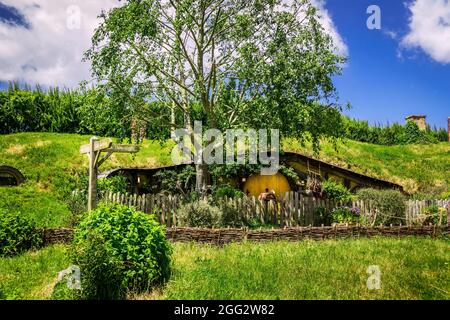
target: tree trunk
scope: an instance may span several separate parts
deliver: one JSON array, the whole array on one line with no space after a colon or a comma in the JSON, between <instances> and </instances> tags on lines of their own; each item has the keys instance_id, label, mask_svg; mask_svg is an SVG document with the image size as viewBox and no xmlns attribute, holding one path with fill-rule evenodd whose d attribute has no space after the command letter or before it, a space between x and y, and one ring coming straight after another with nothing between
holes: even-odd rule
<instances>
[{"instance_id":1,"label":"tree trunk","mask_svg":"<svg viewBox=\"0 0 450 320\"><path fill-rule=\"evenodd\" d=\"M196 164L195 168L196 170L196 191L199 192L202 198L206 196L208 189L209 184L210 186L210 176L207 164L201 163L203 164Z\"/></svg>"}]
</instances>

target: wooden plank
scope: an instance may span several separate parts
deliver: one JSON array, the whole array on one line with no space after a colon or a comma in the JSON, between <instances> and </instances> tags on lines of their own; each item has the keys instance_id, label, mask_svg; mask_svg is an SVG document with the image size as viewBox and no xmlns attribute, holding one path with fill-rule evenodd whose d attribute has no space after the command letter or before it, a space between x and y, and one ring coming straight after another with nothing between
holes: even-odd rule
<instances>
[{"instance_id":1,"label":"wooden plank","mask_svg":"<svg viewBox=\"0 0 450 320\"><path fill-rule=\"evenodd\" d=\"M94 147L93 150L96 151L102 151L111 147L112 143L112 141L110 140L104 140L100 141L96 140L94 143ZM80 147L80 153L82 154L86 154L91 152L91 144L87 144Z\"/></svg>"},{"instance_id":2,"label":"wooden plank","mask_svg":"<svg viewBox=\"0 0 450 320\"><path fill-rule=\"evenodd\" d=\"M135 145L129 145L115 144L111 144L111 145L104 149L101 150L105 152L118 153L135 153L139 152L140 148L139 146Z\"/></svg>"}]
</instances>

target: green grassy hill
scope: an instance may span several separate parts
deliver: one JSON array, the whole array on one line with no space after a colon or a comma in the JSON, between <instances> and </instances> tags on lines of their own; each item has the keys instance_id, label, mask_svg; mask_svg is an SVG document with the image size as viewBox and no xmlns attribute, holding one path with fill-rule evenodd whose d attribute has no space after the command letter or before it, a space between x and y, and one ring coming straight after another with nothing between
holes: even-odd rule
<instances>
[{"instance_id":1,"label":"green grassy hill","mask_svg":"<svg viewBox=\"0 0 450 320\"><path fill-rule=\"evenodd\" d=\"M450 143L444 142L438 144L422 145L408 145L384 146L352 141L338 142L335 147L330 143L322 143L319 155L314 156L312 149L309 145L303 146L295 140L289 139L284 142L283 147L284 151L293 151L316 157L324 161L364 174L396 183L402 185L407 192L412 194L419 193L426 195L437 195L446 191L450 191Z\"/></svg>"},{"instance_id":2,"label":"green grassy hill","mask_svg":"<svg viewBox=\"0 0 450 320\"><path fill-rule=\"evenodd\" d=\"M70 222L70 211L64 199L75 187L83 176L87 176L88 160L86 156L79 153L80 146L89 142L90 136L85 136L69 134L35 133L19 133L21 134L0 135L0 164L6 164L17 168L26 176L27 182L19 187L10 188L6 187L0 188L0 210L12 210L27 214L32 214L40 226L50 227L66 225ZM118 166L137 167L153 167L170 164L170 145L162 146L158 143L146 141L138 155L122 154L113 155L100 169L105 170Z\"/></svg>"},{"instance_id":3,"label":"green grassy hill","mask_svg":"<svg viewBox=\"0 0 450 320\"><path fill-rule=\"evenodd\" d=\"M88 158L79 153L79 146L88 143L90 137L71 134L31 133L0 135L0 163L17 167L26 177L28 182L17 188L0 188L0 209L13 210L32 214L42 226L54 226L67 225L71 213L62 198L74 189L77 181L87 174ZM416 192L434 194L450 190L450 142L433 145L381 146L351 141L337 143L336 150L331 143L323 143L318 158L358 172L394 182L403 185L408 192ZM157 142L145 141L137 155L122 154L114 155L102 166L101 170L117 167L156 167L170 164L171 144L162 145ZM283 150L294 151L313 156L312 148L307 144L303 146L295 140L290 139L283 142Z\"/></svg>"}]
</instances>

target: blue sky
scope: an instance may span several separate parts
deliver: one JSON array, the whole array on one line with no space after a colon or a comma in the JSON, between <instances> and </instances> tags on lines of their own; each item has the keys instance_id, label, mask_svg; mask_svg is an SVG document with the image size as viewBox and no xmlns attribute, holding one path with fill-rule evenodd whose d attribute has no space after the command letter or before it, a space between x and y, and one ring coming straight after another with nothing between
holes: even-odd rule
<instances>
[{"instance_id":1,"label":"blue sky","mask_svg":"<svg viewBox=\"0 0 450 320\"><path fill-rule=\"evenodd\" d=\"M348 47L349 60L342 76L335 78L341 102L350 102L354 108L345 113L355 117L381 123L394 122L403 122L406 115L421 114L427 115L429 123L446 129L447 119L450 115L450 64L435 60L425 51L420 48L402 46L401 41L410 31L409 24L411 13L403 1L393 0L374 1L358 0L328 0L326 6L331 15L339 33ZM381 10L381 30L369 30L365 24L370 15L365 12L370 4L377 4ZM442 38L442 42L450 42L450 38Z\"/></svg>"},{"instance_id":2,"label":"blue sky","mask_svg":"<svg viewBox=\"0 0 450 320\"><path fill-rule=\"evenodd\" d=\"M404 122L405 116L412 114L426 114L430 124L445 128L450 112L450 0L311 0L320 8L325 28L332 34L340 51L348 54L348 61L342 75L334 79L342 105L348 102L354 107L345 113L351 116L368 120L372 123ZM8 81L17 80L32 84L55 85L72 87L89 76L89 66L80 62L84 51L89 45L90 38L97 22L96 17L101 10L110 8L116 4L116 0L57 0L0 0L0 88ZM378 5L381 10L381 30L369 30L365 24L369 16L366 11L370 5ZM76 15L79 9L82 16L80 27L73 29L67 27L68 19Z\"/></svg>"}]
</instances>

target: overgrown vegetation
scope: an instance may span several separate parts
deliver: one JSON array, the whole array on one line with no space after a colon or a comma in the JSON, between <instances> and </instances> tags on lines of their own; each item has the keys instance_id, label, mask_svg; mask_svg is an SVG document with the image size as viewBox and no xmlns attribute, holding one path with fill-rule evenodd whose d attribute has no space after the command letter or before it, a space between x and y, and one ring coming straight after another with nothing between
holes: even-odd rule
<instances>
[{"instance_id":1,"label":"overgrown vegetation","mask_svg":"<svg viewBox=\"0 0 450 320\"><path fill-rule=\"evenodd\" d=\"M309 143L302 143L295 139L286 139L282 142L282 149L286 151L297 152L314 157L329 163L367 175L396 183L404 187L405 191L414 195L417 199L441 198L441 194L450 191L450 144L446 142L429 145L407 145L385 146L353 141L339 141L334 145L326 141L322 141L320 151L316 154Z\"/></svg>"},{"instance_id":2,"label":"overgrown vegetation","mask_svg":"<svg viewBox=\"0 0 450 320\"><path fill-rule=\"evenodd\" d=\"M332 180L327 180L322 183L322 191L323 195L332 200L344 202L344 203L349 201L353 199L353 196L351 192L343 185Z\"/></svg>"},{"instance_id":3,"label":"overgrown vegetation","mask_svg":"<svg viewBox=\"0 0 450 320\"><path fill-rule=\"evenodd\" d=\"M73 300L77 299L88 300L113 300L124 299L126 292L126 287L123 282L123 274L125 267L123 261L118 257L114 255L102 237L94 232L82 241L72 246L69 253L70 259L76 266L80 268L81 280L81 290L73 289L67 287L67 279L63 278L55 287L52 296L53 299L64 300Z\"/></svg>"},{"instance_id":4,"label":"overgrown vegetation","mask_svg":"<svg viewBox=\"0 0 450 320\"><path fill-rule=\"evenodd\" d=\"M351 208L344 206L343 207L339 207L332 210L331 217L332 215L332 221L335 223L341 224L346 223L346 224L357 223L361 222L361 213L359 208Z\"/></svg>"},{"instance_id":5,"label":"overgrown vegetation","mask_svg":"<svg viewBox=\"0 0 450 320\"><path fill-rule=\"evenodd\" d=\"M56 245L44 248L38 251L29 251L17 256L0 258L0 300L19 300L42 299L49 299L52 293L53 286L56 282L58 273L71 265L67 256L66 246Z\"/></svg>"},{"instance_id":6,"label":"overgrown vegetation","mask_svg":"<svg viewBox=\"0 0 450 320\"><path fill-rule=\"evenodd\" d=\"M172 248L165 238L165 228L159 225L153 216L142 213L123 205L103 205L93 211L86 214L80 222L75 232L72 259L75 264L80 266L82 277L82 297L88 299L118 298L123 293L131 291L138 293L149 290L152 286L164 283L169 279L170 273ZM100 259L106 259L103 268L88 269L99 263ZM112 287L117 288L109 292Z\"/></svg>"},{"instance_id":7,"label":"overgrown vegetation","mask_svg":"<svg viewBox=\"0 0 450 320\"><path fill-rule=\"evenodd\" d=\"M364 121L343 117L343 132L342 137L352 140L380 145L387 145L420 144L428 144L448 141L448 132L444 129L432 128L428 125L425 131L420 130L416 123L408 120L404 126L397 123L391 125L389 124L385 126L379 125L370 126L368 121Z\"/></svg>"},{"instance_id":8,"label":"overgrown vegetation","mask_svg":"<svg viewBox=\"0 0 450 320\"><path fill-rule=\"evenodd\" d=\"M27 216L19 213L10 213L0 210L0 256L10 256L19 254L27 250L38 248L42 242L42 235L36 227L34 221Z\"/></svg>"},{"instance_id":9,"label":"overgrown vegetation","mask_svg":"<svg viewBox=\"0 0 450 320\"><path fill-rule=\"evenodd\" d=\"M392 224L397 225L401 224L405 225L406 221L405 212L406 206L405 202L406 198L401 192L393 190L360 189L357 193L358 200L359 199L373 204L376 210L371 217L368 217L370 224L380 224L387 225Z\"/></svg>"},{"instance_id":10,"label":"overgrown vegetation","mask_svg":"<svg viewBox=\"0 0 450 320\"><path fill-rule=\"evenodd\" d=\"M206 200L200 200L194 202L188 203L184 205L177 210L178 224L180 226L188 227L217 228L223 225L222 220L222 214L221 210L217 207L212 205Z\"/></svg>"}]
</instances>

